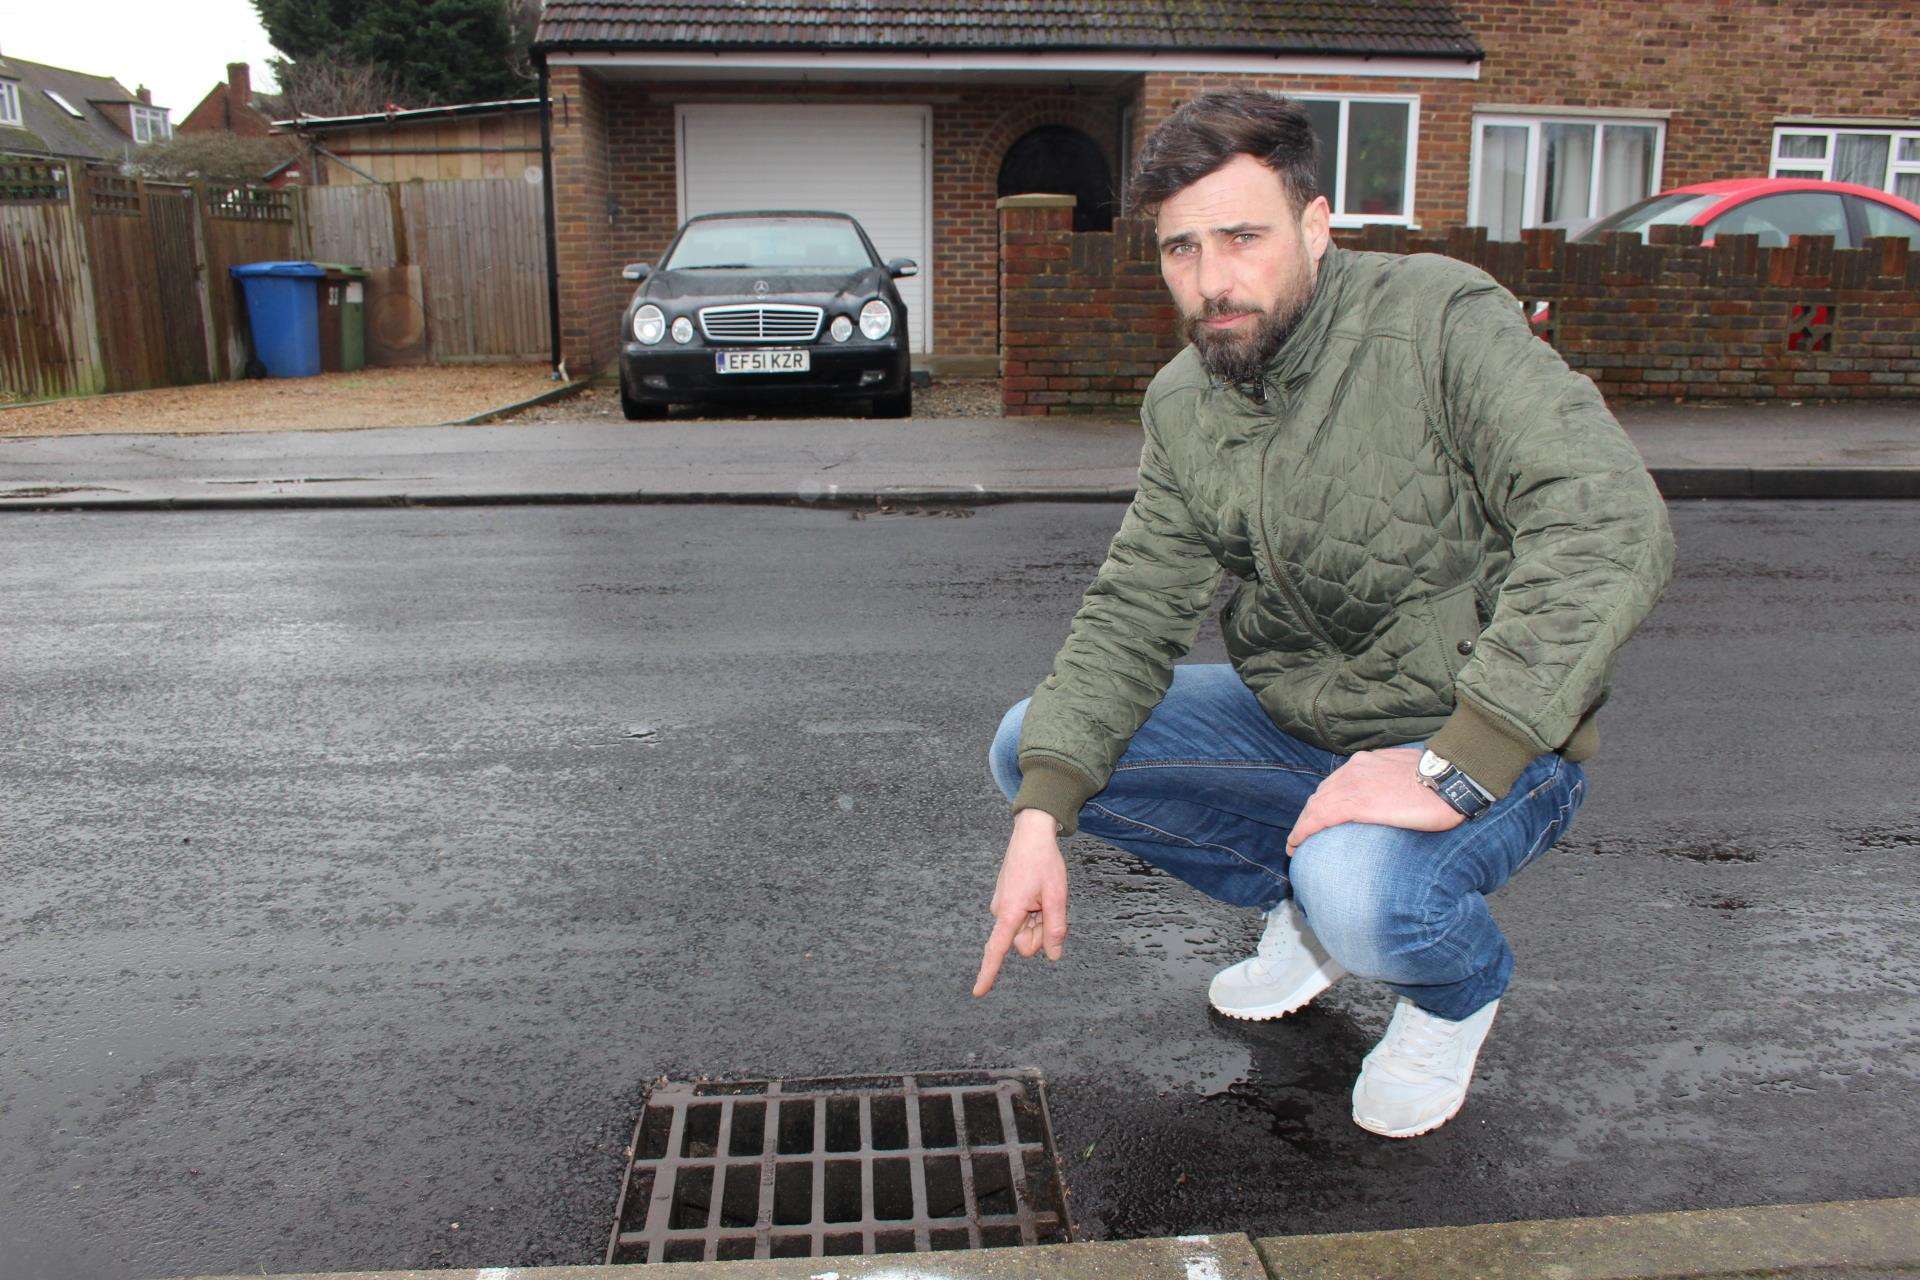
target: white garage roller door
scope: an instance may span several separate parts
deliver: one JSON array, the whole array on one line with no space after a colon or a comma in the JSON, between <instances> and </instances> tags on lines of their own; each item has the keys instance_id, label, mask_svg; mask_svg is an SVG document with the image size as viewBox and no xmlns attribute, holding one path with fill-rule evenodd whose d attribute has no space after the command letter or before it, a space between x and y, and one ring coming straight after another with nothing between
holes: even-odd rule
<instances>
[{"instance_id":1,"label":"white garage roller door","mask_svg":"<svg viewBox=\"0 0 1920 1280\"><path fill-rule=\"evenodd\" d=\"M681 215L683 219L704 213L762 209L821 209L845 212L859 220L884 260L905 256L919 264L920 274L895 282L909 313L912 350L930 351L930 108L911 105L791 104L681 104L678 124Z\"/></svg>"}]
</instances>

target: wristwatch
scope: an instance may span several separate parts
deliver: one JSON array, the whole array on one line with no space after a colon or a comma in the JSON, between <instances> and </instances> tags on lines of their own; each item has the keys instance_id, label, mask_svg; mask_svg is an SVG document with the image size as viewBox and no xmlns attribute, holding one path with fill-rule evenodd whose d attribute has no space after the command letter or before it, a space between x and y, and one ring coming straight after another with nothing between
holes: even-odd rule
<instances>
[{"instance_id":1,"label":"wristwatch","mask_svg":"<svg viewBox=\"0 0 1920 1280\"><path fill-rule=\"evenodd\" d=\"M1494 797L1457 766L1429 750L1424 750L1417 768L1417 779L1420 784L1434 791L1452 807L1471 821L1493 805Z\"/></svg>"}]
</instances>

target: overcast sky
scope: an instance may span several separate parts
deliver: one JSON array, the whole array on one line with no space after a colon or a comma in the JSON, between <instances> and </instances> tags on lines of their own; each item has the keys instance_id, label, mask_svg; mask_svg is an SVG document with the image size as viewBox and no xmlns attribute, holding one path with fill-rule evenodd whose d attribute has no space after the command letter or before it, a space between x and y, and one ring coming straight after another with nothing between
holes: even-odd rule
<instances>
[{"instance_id":1,"label":"overcast sky","mask_svg":"<svg viewBox=\"0 0 1920 1280\"><path fill-rule=\"evenodd\" d=\"M166 5L146 0L48 0L0 5L0 56L15 55L26 60L114 78L131 90L144 83L151 89L154 105L169 108L176 124L224 77L227 62L250 61L255 90L272 91L275 86L265 60L275 55L250 0L180 0Z\"/></svg>"}]
</instances>

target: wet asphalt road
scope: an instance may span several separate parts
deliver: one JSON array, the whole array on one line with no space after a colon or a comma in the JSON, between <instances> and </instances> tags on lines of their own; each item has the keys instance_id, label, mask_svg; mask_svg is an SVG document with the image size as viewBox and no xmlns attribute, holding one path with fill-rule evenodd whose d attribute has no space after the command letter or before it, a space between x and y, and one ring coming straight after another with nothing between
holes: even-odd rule
<instances>
[{"instance_id":1,"label":"wet asphalt road","mask_svg":"<svg viewBox=\"0 0 1920 1280\"><path fill-rule=\"evenodd\" d=\"M1048 1072L1076 1223L1084 1236L1333 1230L1920 1193L1916 1025L1920 1025L1919 521L1912 503L1680 503L1673 505L1680 576L1624 655L1576 826L1496 899L1521 961L1465 1112L1432 1137L1392 1144L1351 1124L1347 1090L1389 1009L1386 992L1351 979L1298 1019L1249 1027L1208 1015L1205 977L1251 945L1256 925L1088 837L1069 842L1074 931L1060 965L1016 961L986 1002L968 998L1008 819L983 758L996 722L1043 674L1122 508L1040 505L858 519L824 509L643 507L10 516L0 578L5 780L0 833L0 1277L55 1277L595 1262L605 1247L626 1142L649 1079L1031 1064ZM1211 623L1193 658L1223 660Z\"/></svg>"}]
</instances>

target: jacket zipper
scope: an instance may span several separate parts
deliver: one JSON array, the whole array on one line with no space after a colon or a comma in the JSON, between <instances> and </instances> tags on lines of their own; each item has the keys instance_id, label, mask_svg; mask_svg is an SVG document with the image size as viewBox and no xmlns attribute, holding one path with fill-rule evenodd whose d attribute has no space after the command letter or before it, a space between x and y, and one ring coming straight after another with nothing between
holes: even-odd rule
<instances>
[{"instance_id":1,"label":"jacket zipper","mask_svg":"<svg viewBox=\"0 0 1920 1280\"><path fill-rule=\"evenodd\" d=\"M1282 565L1272 546L1265 518L1268 487L1267 474L1271 450L1279 435L1277 395L1269 387L1268 402L1276 423L1262 449L1257 479L1259 487L1257 498L1256 521L1259 546L1268 562L1269 573L1295 613L1303 628L1309 632L1323 653L1331 657L1341 652L1310 612L1292 577L1293 565Z\"/></svg>"}]
</instances>

